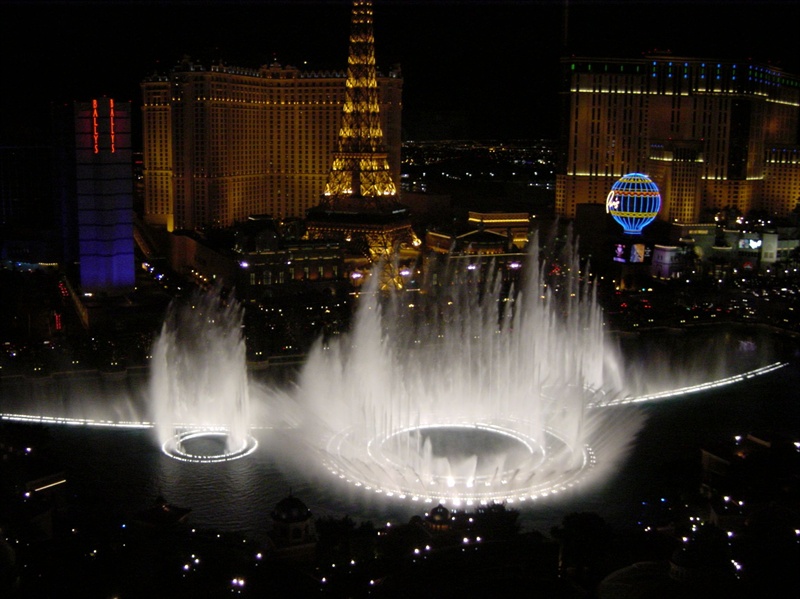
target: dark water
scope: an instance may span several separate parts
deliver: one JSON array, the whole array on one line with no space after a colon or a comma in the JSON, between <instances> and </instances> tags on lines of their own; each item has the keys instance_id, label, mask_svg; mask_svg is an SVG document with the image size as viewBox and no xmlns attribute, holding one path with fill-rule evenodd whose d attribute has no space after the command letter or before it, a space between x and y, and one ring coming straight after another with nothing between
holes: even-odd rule
<instances>
[{"instance_id":1,"label":"dark water","mask_svg":"<svg viewBox=\"0 0 800 599\"><path fill-rule=\"evenodd\" d=\"M107 429L82 426L53 426L48 428L52 452L67 469L70 494L84 507L101 516L125 518L149 506L157 495L164 495L171 503L191 508L190 524L198 528L237 531L258 539L271 529L270 513L278 501L290 493L302 499L316 516L344 516L381 524L387 520L404 521L429 506L390 501L344 485L318 467L316 457L300 447L284 431L257 430L259 449L250 457L232 462L209 464L184 464L162 455L151 430ZM701 443L727 440L736 434L763 431L800 435L800 363L794 354L795 340L772 343L768 357L751 355L751 346L740 347L741 331L735 337L695 336L699 349L692 355L680 351L681 369L691 364L700 375L704 361L715 360L714 351L732 352L742 368L762 359L789 358L790 365L763 377L702 393L640 406L647 419L631 453L620 469L604 485L541 502L518 505L524 526L546 532L572 511L595 511L615 526L623 526L634 521L640 501L675 485L685 473L687 465L698 463ZM664 351L665 337L641 338L632 354L639 359L670 359L671 353ZM756 340L760 349L772 335L761 330ZM672 348L688 346L687 337L680 337L678 345L672 338ZM605 408L623 411L631 408ZM744 338L754 339L749 331Z\"/></svg>"},{"instance_id":2,"label":"dark water","mask_svg":"<svg viewBox=\"0 0 800 599\"><path fill-rule=\"evenodd\" d=\"M800 439L800 366L796 360L788 366L767 375L742 383L699 394L647 404L641 408L646 416L646 422L628 458L613 478L604 486L552 508L557 520L567 511L596 511L615 524L622 526L635 522L641 500L656 500L661 492L668 493L684 487L700 464L700 447L730 441L734 436L752 433L773 433Z\"/></svg>"}]
</instances>

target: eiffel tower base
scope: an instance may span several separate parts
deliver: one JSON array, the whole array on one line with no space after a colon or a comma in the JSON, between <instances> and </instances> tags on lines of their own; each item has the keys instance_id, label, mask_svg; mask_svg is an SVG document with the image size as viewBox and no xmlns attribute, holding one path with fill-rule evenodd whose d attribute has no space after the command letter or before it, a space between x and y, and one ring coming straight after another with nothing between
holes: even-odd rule
<instances>
[{"instance_id":1,"label":"eiffel tower base","mask_svg":"<svg viewBox=\"0 0 800 599\"><path fill-rule=\"evenodd\" d=\"M410 224L410 213L406 207L396 204L392 210L367 210L361 211L339 210L328 207L320 206L308 212L306 223L306 238L312 240L331 240L340 242L349 258L361 258L367 263L380 266L377 274L381 278L379 286L383 290L404 288L403 278L400 274L401 253L407 257L408 253L415 254L420 243Z\"/></svg>"}]
</instances>

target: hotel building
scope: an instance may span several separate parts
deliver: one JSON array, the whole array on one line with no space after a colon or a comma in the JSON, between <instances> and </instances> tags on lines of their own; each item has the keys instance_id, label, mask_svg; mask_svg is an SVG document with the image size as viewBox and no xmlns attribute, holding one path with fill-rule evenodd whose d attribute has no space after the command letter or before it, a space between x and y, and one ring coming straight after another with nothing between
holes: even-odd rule
<instances>
[{"instance_id":1,"label":"hotel building","mask_svg":"<svg viewBox=\"0 0 800 599\"><path fill-rule=\"evenodd\" d=\"M78 250L81 287L84 293L119 295L133 290L135 282L134 258L132 187L131 116L131 102L116 102L111 98L104 97L86 102L76 102L74 108L75 138L75 170Z\"/></svg>"},{"instance_id":2,"label":"hotel building","mask_svg":"<svg viewBox=\"0 0 800 599\"><path fill-rule=\"evenodd\" d=\"M800 195L800 78L764 64L666 56L651 56L639 59L562 58L562 159L556 185L556 210L559 215L574 219L577 204L603 204L614 181L628 172L646 172L659 187L663 202L659 218L671 222L697 223L707 219L707 211L731 208L744 214L755 209L783 217L793 210Z\"/></svg>"},{"instance_id":3,"label":"hotel building","mask_svg":"<svg viewBox=\"0 0 800 599\"><path fill-rule=\"evenodd\" d=\"M293 67L274 64L253 70L216 64L208 68L186 59L166 75L153 76L142 81L143 167L146 222L172 231L210 227L228 227L255 214L269 214L276 218L304 217L308 209L318 204L325 190L342 123L346 75L339 72L305 72ZM402 78L397 70L377 78L381 123L392 178L398 182L400 173Z\"/></svg>"}]
</instances>

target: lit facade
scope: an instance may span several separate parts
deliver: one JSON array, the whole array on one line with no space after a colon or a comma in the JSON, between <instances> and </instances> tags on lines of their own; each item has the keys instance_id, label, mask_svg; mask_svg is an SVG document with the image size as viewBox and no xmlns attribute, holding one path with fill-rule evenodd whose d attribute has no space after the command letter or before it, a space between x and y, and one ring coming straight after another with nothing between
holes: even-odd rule
<instances>
[{"instance_id":1,"label":"lit facade","mask_svg":"<svg viewBox=\"0 0 800 599\"><path fill-rule=\"evenodd\" d=\"M604 203L608 188L623 174L635 171L647 173L659 187L663 201L659 218L673 222L699 222L705 210L730 207L745 213L752 209L763 209L782 217L793 209L800 192L797 162L798 127L800 123L800 78L771 67L754 63L660 56L632 60L576 58L563 58L563 156L556 187L556 212L573 219L579 203Z\"/></svg>"},{"instance_id":2,"label":"lit facade","mask_svg":"<svg viewBox=\"0 0 800 599\"><path fill-rule=\"evenodd\" d=\"M185 59L166 76L154 76L142 82L145 222L171 230L230 226L254 214L270 214L278 218L304 217L308 209L317 204L324 192L342 124L343 107L346 100L346 75L339 72L307 72L274 64L253 69L214 65L208 68ZM399 180L400 167L402 79L397 71L385 76L375 76L376 98L389 172L393 180Z\"/></svg>"},{"instance_id":3,"label":"lit facade","mask_svg":"<svg viewBox=\"0 0 800 599\"><path fill-rule=\"evenodd\" d=\"M75 145L78 248L81 286L84 293L122 294L133 289L135 282L132 189L131 102L116 102L109 97L75 104Z\"/></svg>"},{"instance_id":4,"label":"lit facade","mask_svg":"<svg viewBox=\"0 0 800 599\"><path fill-rule=\"evenodd\" d=\"M763 205L760 207L770 214L781 214L795 209L800 202L800 146L795 145L791 146L772 146L765 151L765 175L762 192Z\"/></svg>"}]
</instances>

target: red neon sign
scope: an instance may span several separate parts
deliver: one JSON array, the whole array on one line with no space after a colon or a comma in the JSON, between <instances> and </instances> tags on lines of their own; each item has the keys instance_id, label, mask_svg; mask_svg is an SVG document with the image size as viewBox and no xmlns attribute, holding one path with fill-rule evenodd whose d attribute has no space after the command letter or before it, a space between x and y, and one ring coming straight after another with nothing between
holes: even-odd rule
<instances>
[{"instance_id":1,"label":"red neon sign","mask_svg":"<svg viewBox=\"0 0 800 599\"><path fill-rule=\"evenodd\" d=\"M93 132L93 149L95 154L99 154L99 144L98 121L97 100L93 98L92 103L92 110Z\"/></svg>"},{"instance_id":2,"label":"red neon sign","mask_svg":"<svg viewBox=\"0 0 800 599\"><path fill-rule=\"evenodd\" d=\"M111 151L113 153L115 153L115 125L114 121L115 117L114 100L110 98L110 129Z\"/></svg>"},{"instance_id":3,"label":"red neon sign","mask_svg":"<svg viewBox=\"0 0 800 599\"><path fill-rule=\"evenodd\" d=\"M92 115L93 137L93 150L95 154L99 153L98 105L98 101L95 99L92 100ZM115 107L113 99L109 99L110 113L109 112L110 130L110 148L112 153L115 153L116 149L115 120Z\"/></svg>"}]
</instances>

